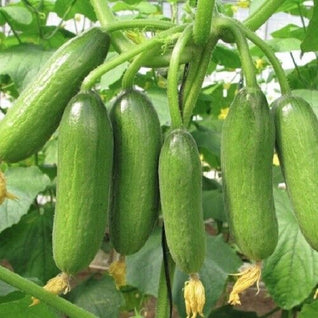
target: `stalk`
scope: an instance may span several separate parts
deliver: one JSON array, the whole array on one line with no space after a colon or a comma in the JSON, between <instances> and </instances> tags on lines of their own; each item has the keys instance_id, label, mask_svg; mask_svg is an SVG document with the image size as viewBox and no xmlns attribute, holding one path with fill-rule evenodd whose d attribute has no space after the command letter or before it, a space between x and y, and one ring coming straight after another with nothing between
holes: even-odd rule
<instances>
[{"instance_id":1,"label":"stalk","mask_svg":"<svg viewBox=\"0 0 318 318\"><path fill-rule=\"evenodd\" d=\"M192 25L188 25L184 31L177 41L172 53L169 67L168 72L167 87L167 91L169 107L171 118L171 124L172 128L181 128L183 123L179 100L178 87L178 73L180 61L180 58L186 45L190 39L192 35Z\"/></svg>"},{"instance_id":2,"label":"stalk","mask_svg":"<svg viewBox=\"0 0 318 318\"><path fill-rule=\"evenodd\" d=\"M29 294L49 305L62 312L69 316L71 318L96 318L96 316L62 298L47 291L41 287L30 281L9 270L2 266L0 266L0 279L5 282L21 290L27 294Z\"/></svg>"},{"instance_id":3,"label":"stalk","mask_svg":"<svg viewBox=\"0 0 318 318\"><path fill-rule=\"evenodd\" d=\"M286 0L266 0L268 1L264 1L262 5L251 15L244 21L244 25L248 28L253 31L255 31L261 27L277 10Z\"/></svg>"},{"instance_id":4,"label":"stalk","mask_svg":"<svg viewBox=\"0 0 318 318\"><path fill-rule=\"evenodd\" d=\"M144 42L140 44L121 54L117 57L101 65L94 70L89 73L82 83L81 90L89 90L101 76L117 66L131 59L141 53L147 50L151 49L156 45L161 44L167 42L167 39L172 40L178 36L178 32L181 32L186 26L180 25L160 33L156 36L151 39Z\"/></svg>"}]
</instances>

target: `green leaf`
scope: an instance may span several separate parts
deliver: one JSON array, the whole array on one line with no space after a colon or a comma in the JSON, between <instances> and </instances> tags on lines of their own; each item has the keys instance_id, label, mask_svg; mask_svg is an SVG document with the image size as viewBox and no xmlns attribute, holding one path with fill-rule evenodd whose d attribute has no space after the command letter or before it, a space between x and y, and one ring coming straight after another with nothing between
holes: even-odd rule
<instances>
[{"instance_id":1,"label":"green leaf","mask_svg":"<svg viewBox=\"0 0 318 318\"><path fill-rule=\"evenodd\" d=\"M278 38L274 38L268 41L267 40L267 44L275 51L273 52L290 52L294 50L299 50L300 48L301 41L299 39L293 38L282 38L284 39ZM261 57L264 56L263 52L256 46L252 46L250 50L251 55L253 56L257 56Z\"/></svg>"},{"instance_id":2,"label":"green leaf","mask_svg":"<svg viewBox=\"0 0 318 318\"><path fill-rule=\"evenodd\" d=\"M301 49L303 52L318 51L318 39L317 35L318 23L318 1L315 1L313 15L307 28L307 30L305 38L301 44Z\"/></svg>"},{"instance_id":3,"label":"green leaf","mask_svg":"<svg viewBox=\"0 0 318 318\"><path fill-rule=\"evenodd\" d=\"M291 89L307 89L318 90L318 66L317 61L316 59L312 61L303 66L299 66L290 72L287 77L288 81L290 85Z\"/></svg>"},{"instance_id":4,"label":"green leaf","mask_svg":"<svg viewBox=\"0 0 318 318\"><path fill-rule=\"evenodd\" d=\"M34 167L13 167L8 169L5 173L7 184L7 188L9 192L17 196L17 200L5 200L3 204L0 207L0 232L7 228L11 227L14 224L18 223L23 215L27 213L31 205L39 192L44 191L46 187L50 184L50 180L47 175L43 174L38 167L32 166Z\"/></svg>"},{"instance_id":5,"label":"green leaf","mask_svg":"<svg viewBox=\"0 0 318 318\"><path fill-rule=\"evenodd\" d=\"M277 38L295 38L299 40L303 40L305 35L305 32L303 28L298 26L294 24L288 24L282 28L271 33L272 37Z\"/></svg>"},{"instance_id":6,"label":"green leaf","mask_svg":"<svg viewBox=\"0 0 318 318\"><path fill-rule=\"evenodd\" d=\"M286 192L282 190L274 189L275 203L279 227L279 239L278 244L273 254L264 262L263 279L269 292L277 305L284 309L288 310L300 304L306 299L318 282L318 253L313 250L308 244L300 231L299 227Z\"/></svg>"},{"instance_id":7,"label":"green leaf","mask_svg":"<svg viewBox=\"0 0 318 318\"><path fill-rule=\"evenodd\" d=\"M168 102L166 89L158 88L154 88L147 89L147 95L152 102L158 114L161 125L166 125L170 124L170 115L168 106Z\"/></svg>"},{"instance_id":8,"label":"green leaf","mask_svg":"<svg viewBox=\"0 0 318 318\"><path fill-rule=\"evenodd\" d=\"M212 236L207 236L207 254L202 268L199 273L202 282L205 287L206 297L206 302L204 312L205 316L208 316L223 292L227 282L228 275L237 272L238 268L243 264L234 251L228 244L224 242L222 235L214 237ZM180 316L185 317L186 316L184 304L183 291L184 284L188 279L188 275L177 271L175 276L173 288L173 293Z\"/></svg>"},{"instance_id":9,"label":"green leaf","mask_svg":"<svg viewBox=\"0 0 318 318\"><path fill-rule=\"evenodd\" d=\"M224 202L223 195L222 191L218 190L211 190L207 191L203 191L203 205L204 219L208 219L211 218L222 222L226 222L227 218L224 209Z\"/></svg>"},{"instance_id":10,"label":"green leaf","mask_svg":"<svg viewBox=\"0 0 318 318\"><path fill-rule=\"evenodd\" d=\"M7 16L8 19L20 24L25 25L29 25L32 21L32 15L26 8L14 5L10 6L2 7L0 10L1 13Z\"/></svg>"},{"instance_id":11,"label":"green leaf","mask_svg":"<svg viewBox=\"0 0 318 318\"><path fill-rule=\"evenodd\" d=\"M24 216L19 223L1 233L0 238L1 243L0 250L0 258L8 260L16 272L26 277L36 277L44 283L49 279L56 275L59 271L54 262L52 255L52 240L51 236L53 220L53 208L47 210L43 210L41 215L38 211L33 211Z\"/></svg>"},{"instance_id":12,"label":"green leaf","mask_svg":"<svg viewBox=\"0 0 318 318\"><path fill-rule=\"evenodd\" d=\"M64 18L65 14L66 14L65 20L68 20L74 18L75 14L82 14L88 18L92 21L96 21L96 16L93 8L90 2L91 1L83 1L65 0L58 0L55 2L55 6L54 10L58 15L60 18Z\"/></svg>"},{"instance_id":13,"label":"green leaf","mask_svg":"<svg viewBox=\"0 0 318 318\"><path fill-rule=\"evenodd\" d=\"M101 318L119 317L120 308L123 303L123 298L120 292L116 288L114 281L110 276L106 275L101 278L102 279L97 279L93 277L89 279L75 288L68 296L71 301L78 306L83 308Z\"/></svg>"},{"instance_id":14,"label":"green leaf","mask_svg":"<svg viewBox=\"0 0 318 318\"><path fill-rule=\"evenodd\" d=\"M241 65L240 59L238 54L236 50L230 49L228 47L221 45L217 45L213 52L212 59L217 65L222 65L228 68L235 69L235 68L239 68Z\"/></svg>"},{"instance_id":15,"label":"green leaf","mask_svg":"<svg viewBox=\"0 0 318 318\"><path fill-rule=\"evenodd\" d=\"M13 318L61 318L62 316L52 309L45 304L41 303L36 306L29 307L32 301L30 296L25 296L24 298L9 302L4 303L0 303L0 317Z\"/></svg>"},{"instance_id":16,"label":"green leaf","mask_svg":"<svg viewBox=\"0 0 318 318\"><path fill-rule=\"evenodd\" d=\"M0 74L5 75L9 75L14 82L18 90L21 92L29 82L31 82L38 72L40 68L47 60L51 55L53 51L45 51L39 46L32 45L26 44L22 44L17 46L11 47L4 51L0 52Z\"/></svg>"},{"instance_id":17,"label":"green leaf","mask_svg":"<svg viewBox=\"0 0 318 318\"><path fill-rule=\"evenodd\" d=\"M2 297L14 292L18 290L18 289L2 281L0 281L0 297Z\"/></svg>"},{"instance_id":18,"label":"green leaf","mask_svg":"<svg viewBox=\"0 0 318 318\"><path fill-rule=\"evenodd\" d=\"M318 90L300 89L296 90L293 90L292 93L297 96L301 97L307 101L310 104L314 111L317 117L318 117Z\"/></svg>"},{"instance_id":19,"label":"green leaf","mask_svg":"<svg viewBox=\"0 0 318 318\"><path fill-rule=\"evenodd\" d=\"M314 318L318 317L318 301L315 301L309 304L305 304L302 308L298 316L298 318Z\"/></svg>"},{"instance_id":20,"label":"green leaf","mask_svg":"<svg viewBox=\"0 0 318 318\"><path fill-rule=\"evenodd\" d=\"M161 235L161 228L156 228L143 247L139 252L132 255L126 257L127 271L126 279L128 284L137 288L144 293L150 295L157 296L161 264L162 262Z\"/></svg>"}]
</instances>

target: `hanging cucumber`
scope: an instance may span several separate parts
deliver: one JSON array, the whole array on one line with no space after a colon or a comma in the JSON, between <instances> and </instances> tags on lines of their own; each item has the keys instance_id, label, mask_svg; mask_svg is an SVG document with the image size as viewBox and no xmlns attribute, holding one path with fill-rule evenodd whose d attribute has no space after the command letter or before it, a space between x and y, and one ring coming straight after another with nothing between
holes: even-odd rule
<instances>
[{"instance_id":1,"label":"hanging cucumber","mask_svg":"<svg viewBox=\"0 0 318 318\"><path fill-rule=\"evenodd\" d=\"M159 120L156 112L150 101L141 92L131 89L124 92L115 102L111 110L110 115L114 133L114 166L113 185L112 204L110 212L110 234L111 240L117 252L124 255L128 255L136 252L143 246L152 230L158 215L158 180L157 171L158 161L161 144L161 132Z\"/></svg>"},{"instance_id":2,"label":"hanging cucumber","mask_svg":"<svg viewBox=\"0 0 318 318\"><path fill-rule=\"evenodd\" d=\"M96 253L102 241L106 225L109 202L112 171L113 147L113 138L111 126L105 106L97 94L90 92L85 92L77 95L71 100L64 112L59 129L58 150L58 166L56 208L53 229L53 254L56 264L61 271L67 274L75 274L89 265Z\"/></svg>"},{"instance_id":3,"label":"hanging cucumber","mask_svg":"<svg viewBox=\"0 0 318 318\"><path fill-rule=\"evenodd\" d=\"M221 144L221 153L222 173L225 207L228 216L230 230L240 250L251 260L257 263L238 275L241 276L234 287L229 300L230 304L240 304L239 293L254 283L259 281L261 273L261 261L272 254L276 246L278 238L278 227L275 212L272 185L272 163L274 144L274 125L271 119L266 99L263 93L258 88L245 88L238 93L231 105L228 115L223 124Z\"/></svg>"},{"instance_id":4,"label":"hanging cucumber","mask_svg":"<svg viewBox=\"0 0 318 318\"><path fill-rule=\"evenodd\" d=\"M90 71L103 62L107 53L110 42L109 36L96 28L93 28L88 31L74 38L67 42L55 52L35 77L33 81L27 86L9 110L5 117L0 123L0 159L9 162L16 162L26 158L40 149L50 137L57 127L61 118L64 109L71 98L78 90L83 79Z\"/></svg>"},{"instance_id":5,"label":"hanging cucumber","mask_svg":"<svg viewBox=\"0 0 318 318\"><path fill-rule=\"evenodd\" d=\"M317 163L318 153L318 120L310 105L302 98L289 95L285 95L273 102L272 109L276 130L276 147L286 184L288 193L292 203L301 230L309 244L316 250L318 250L318 220L317 216L318 206L318 201L315 194L318 190L318 167Z\"/></svg>"}]
</instances>

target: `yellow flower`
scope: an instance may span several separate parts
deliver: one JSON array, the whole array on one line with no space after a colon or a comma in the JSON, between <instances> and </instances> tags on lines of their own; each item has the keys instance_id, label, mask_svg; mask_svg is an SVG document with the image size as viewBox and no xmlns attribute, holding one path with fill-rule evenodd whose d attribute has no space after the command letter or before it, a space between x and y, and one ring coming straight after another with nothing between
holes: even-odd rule
<instances>
[{"instance_id":1,"label":"yellow flower","mask_svg":"<svg viewBox=\"0 0 318 318\"><path fill-rule=\"evenodd\" d=\"M60 273L55 277L49 280L45 286L43 288L51 293L56 295L65 294L69 292L71 290L69 282L69 276L65 273ZM30 307L36 305L40 303L40 300L34 297L32 297L32 303L29 305Z\"/></svg>"},{"instance_id":2,"label":"yellow flower","mask_svg":"<svg viewBox=\"0 0 318 318\"><path fill-rule=\"evenodd\" d=\"M129 30L125 32L127 37L133 42L136 44L139 44L145 41L146 39L142 32L136 32L132 30Z\"/></svg>"},{"instance_id":3,"label":"yellow flower","mask_svg":"<svg viewBox=\"0 0 318 318\"><path fill-rule=\"evenodd\" d=\"M198 314L202 317L203 317L203 310L205 303L205 290L203 285L199 278L199 274L191 274L190 276L190 280L186 282L185 283L184 292L185 304L186 308L187 318L196 318Z\"/></svg>"},{"instance_id":4,"label":"yellow flower","mask_svg":"<svg viewBox=\"0 0 318 318\"><path fill-rule=\"evenodd\" d=\"M241 305L241 303L239 295L241 293L250 287L255 283L257 284L257 289L259 293L259 283L261 276L261 264L260 262L250 266L247 269L237 274L232 274L239 277L237 281L235 283L229 297L228 303L232 305Z\"/></svg>"},{"instance_id":5,"label":"yellow flower","mask_svg":"<svg viewBox=\"0 0 318 318\"><path fill-rule=\"evenodd\" d=\"M227 83L223 83L223 87L225 90L229 90L231 86L231 83L229 82Z\"/></svg>"},{"instance_id":6,"label":"yellow flower","mask_svg":"<svg viewBox=\"0 0 318 318\"><path fill-rule=\"evenodd\" d=\"M257 70L260 70L264 68L264 60L262 59L257 59L255 62L255 66Z\"/></svg>"},{"instance_id":7,"label":"yellow flower","mask_svg":"<svg viewBox=\"0 0 318 318\"><path fill-rule=\"evenodd\" d=\"M117 289L119 289L121 286L125 286L126 284L126 267L125 258L121 256L119 260L114 262L109 266L109 270L108 271L110 275L114 278Z\"/></svg>"},{"instance_id":8,"label":"yellow flower","mask_svg":"<svg viewBox=\"0 0 318 318\"><path fill-rule=\"evenodd\" d=\"M222 108L219 115L218 114L218 119L223 120L227 117L229 111L229 107L225 108Z\"/></svg>"},{"instance_id":9,"label":"yellow flower","mask_svg":"<svg viewBox=\"0 0 318 318\"><path fill-rule=\"evenodd\" d=\"M233 13L237 13L238 9L238 6L234 5L233 6L232 4L231 9Z\"/></svg>"},{"instance_id":10,"label":"yellow flower","mask_svg":"<svg viewBox=\"0 0 318 318\"><path fill-rule=\"evenodd\" d=\"M250 1L248 0L239 0L237 4L238 7L243 8L248 8L250 5Z\"/></svg>"},{"instance_id":11,"label":"yellow flower","mask_svg":"<svg viewBox=\"0 0 318 318\"><path fill-rule=\"evenodd\" d=\"M3 203L6 198L14 200L18 198L14 195L8 192L6 186L6 182L4 174L0 171L0 206Z\"/></svg>"}]
</instances>

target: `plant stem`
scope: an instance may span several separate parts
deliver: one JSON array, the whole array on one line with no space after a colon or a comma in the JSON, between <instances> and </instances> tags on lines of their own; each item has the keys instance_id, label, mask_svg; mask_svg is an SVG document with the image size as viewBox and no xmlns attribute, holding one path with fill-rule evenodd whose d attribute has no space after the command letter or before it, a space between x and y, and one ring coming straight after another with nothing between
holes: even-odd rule
<instances>
[{"instance_id":1,"label":"plant stem","mask_svg":"<svg viewBox=\"0 0 318 318\"><path fill-rule=\"evenodd\" d=\"M41 287L30 281L14 273L2 266L0 266L0 279L9 284L21 290L26 293L31 295L39 299L45 303L68 315L71 318L96 318L96 316L62 298L47 291Z\"/></svg>"},{"instance_id":2,"label":"plant stem","mask_svg":"<svg viewBox=\"0 0 318 318\"><path fill-rule=\"evenodd\" d=\"M155 45L167 42L167 38L174 38L179 34L175 34L185 29L183 25L180 25L160 33L156 36L151 39L144 42L140 44L121 54L117 57L101 65L91 72L89 74L84 80L81 87L81 90L89 90L102 75L106 73L110 70L126 61L127 61L146 50L152 49Z\"/></svg>"},{"instance_id":3,"label":"plant stem","mask_svg":"<svg viewBox=\"0 0 318 318\"><path fill-rule=\"evenodd\" d=\"M244 21L244 25L250 29L250 30L254 31L260 28L276 11L286 0L266 0L268 1L264 1L262 5L251 15Z\"/></svg>"},{"instance_id":4,"label":"plant stem","mask_svg":"<svg viewBox=\"0 0 318 318\"><path fill-rule=\"evenodd\" d=\"M115 21L114 15L108 5L108 1L104 0L90 0L90 2L93 7L96 14L98 20L103 28L105 28L110 24ZM111 38L112 45L113 45L116 51L121 52L129 50L132 46L132 45L129 41L120 31L112 33Z\"/></svg>"},{"instance_id":5,"label":"plant stem","mask_svg":"<svg viewBox=\"0 0 318 318\"><path fill-rule=\"evenodd\" d=\"M173 303L172 302L172 285L175 267L175 264L172 258L167 245L166 241L164 228L163 227L162 236L163 262L162 263L160 275L158 294L155 318L171 318L172 316Z\"/></svg>"},{"instance_id":6,"label":"plant stem","mask_svg":"<svg viewBox=\"0 0 318 318\"><path fill-rule=\"evenodd\" d=\"M192 25L188 25L182 34L179 38L172 52L171 58L168 71L167 86L167 91L168 101L171 119L171 124L172 128L180 128L183 124L179 100L178 87L178 73L180 60L183 50L190 39L192 35Z\"/></svg>"},{"instance_id":7,"label":"plant stem","mask_svg":"<svg viewBox=\"0 0 318 318\"><path fill-rule=\"evenodd\" d=\"M150 57L148 56L152 56L159 50L160 52L160 44L158 44L153 46L150 50L146 50L138 55L129 66L126 71L123 77L122 82L122 87L123 89L127 89L132 87L134 83L134 79L139 70L142 66L145 60L146 60Z\"/></svg>"},{"instance_id":8,"label":"plant stem","mask_svg":"<svg viewBox=\"0 0 318 318\"><path fill-rule=\"evenodd\" d=\"M253 61L249 52L249 48L246 40L242 33L242 30L237 26L238 24L233 20L229 18L223 17L218 17L216 20L215 26L218 33L221 35L224 30L230 30L234 37L239 53L243 71L245 78L246 82L246 86L253 88L258 87L256 79L255 67Z\"/></svg>"},{"instance_id":9,"label":"plant stem","mask_svg":"<svg viewBox=\"0 0 318 318\"><path fill-rule=\"evenodd\" d=\"M252 31L250 30L242 24L238 22L237 23L237 24L248 39L261 49L264 53L272 65L274 70L276 74L280 85L281 91L282 94L286 94L290 93L290 89L289 84L284 71L279 60L278 60L270 46L260 38Z\"/></svg>"},{"instance_id":10,"label":"plant stem","mask_svg":"<svg viewBox=\"0 0 318 318\"><path fill-rule=\"evenodd\" d=\"M108 32L112 32L117 31L123 29L128 29L139 28L147 30L165 30L175 26L176 25L170 22L157 20L147 19L138 19L136 20L120 21L112 22L106 26L101 28L103 31Z\"/></svg>"},{"instance_id":11,"label":"plant stem","mask_svg":"<svg viewBox=\"0 0 318 318\"><path fill-rule=\"evenodd\" d=\"M194 24L193 31L194 42L198 45L205 45L208 40L211 28L212 17L213 13L214 5L215 1L213 0L198 0L197 3L197 7Z\"/></svg>"},{"instance_id":12,"label":"plant stem","mask_svg":"<svg viewBox=\"0 0 318 318\"><path fill-rule=\"evenodd\" d=\"M212 33L207 44L204 48L203 51L198 68L198 70L188 93L184 101L183 118L184 126L186 127L189 125L193 111L203 83L207 68L209 64L211 58L212 52L218 40L217 34Z\"/></svg>"}]
</instances>

